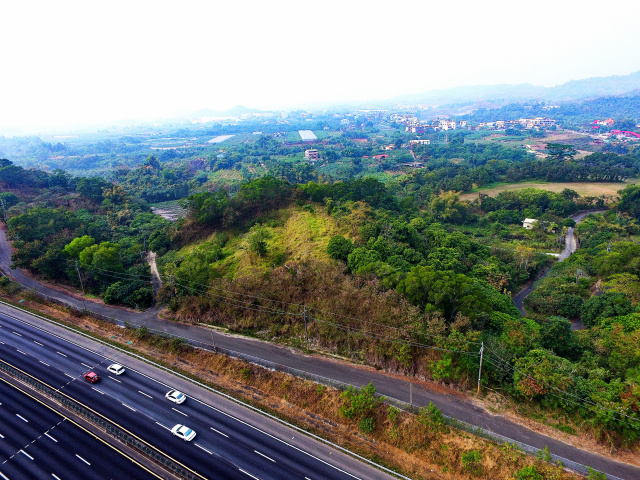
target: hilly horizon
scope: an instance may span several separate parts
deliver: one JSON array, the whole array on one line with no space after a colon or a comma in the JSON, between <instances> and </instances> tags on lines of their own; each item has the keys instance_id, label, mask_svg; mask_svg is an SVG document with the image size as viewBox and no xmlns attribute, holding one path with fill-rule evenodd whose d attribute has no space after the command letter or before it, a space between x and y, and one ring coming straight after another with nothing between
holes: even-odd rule
<instances>
[{"instance_id":1,"label":"hilly horizon","mask_svg":"<svg viewBox=\"0 0 640 480\"><path fill-rule=\"evenodd\" d=\"M443 106L488 102L500 106L510 103L530 101L539 102L549 102L575 101L640 92L640 70L627 75L616 75L573 80L551 87L547 87L530 84L463 85L446 89L431 90L424 92L399 95L385 100L372 100L360 102L343 102L321 105L315 104L306 106L311 110L329 109L344 110L351 108L376 107L388 107L399 104L432 104ZM284 110L279 108L269 109L260 109L237 105L224 111L204 108L192 113L190 116L238 116L249 113L274 112Z\"/></svg>"},{"instance_id":2,"label":"hilly horizon","mask_svg":"<svg viewBox=\"0 0 640 480\"><path fill-rule=\"evenodd\" d=\"M487 101L506 103L517 101L573 101L612 95L619 95L633 92L640 89L640 70L627 75L621 76L592 77L578 80L573 80L551 87L538 86L530 84L469 85L429 91L423 93L400 95L384 102L390 104L401 102L414 103L436 103L442 105L457 103Z\"/></svg>"}]
</instances>

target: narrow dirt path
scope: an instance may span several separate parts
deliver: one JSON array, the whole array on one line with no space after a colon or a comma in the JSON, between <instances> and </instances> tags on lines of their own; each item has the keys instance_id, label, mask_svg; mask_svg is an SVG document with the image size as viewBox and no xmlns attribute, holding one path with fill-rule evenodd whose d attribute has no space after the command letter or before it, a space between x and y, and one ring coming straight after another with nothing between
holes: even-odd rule
<instances>
[{"instance_id":1,"label":"narrow dirt path","mask_svg":"<svg viewBox=\"0 0 640 480\"><path fill-rule=\"evenodd\" d=\"M154 300L156 299L158 290L162 287L162 280L158 271L156 263L156 252L149 251L146 256L146 260L150 268L152 276L152 288Z\"/></svg>"}]
</instances>

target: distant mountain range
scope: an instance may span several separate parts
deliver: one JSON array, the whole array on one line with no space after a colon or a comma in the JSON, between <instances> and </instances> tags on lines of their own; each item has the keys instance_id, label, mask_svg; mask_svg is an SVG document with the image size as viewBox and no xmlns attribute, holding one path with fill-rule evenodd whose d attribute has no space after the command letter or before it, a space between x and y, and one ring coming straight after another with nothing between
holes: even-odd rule
<instances>
[{"instance_id":1,"label":"distant mountain range","mask_svg":"<svg viewBox=\"0 0 640 480\"><path fill-rule=\"evenodd\" d=\"M449 89L435 90L417 94L411 94L398 96L380 103L388 105L405 104L431 104L444 105L487 102L498 104L533 101L538 102L542 101L550 102L574 101L600 97L634 93L640 93L640 71L623 76L596 77L580 80L575 80L553 87L545 87L528 84L479 86L462 86Z\"/></svg>"},{"instance_id":2,"label":"distant mountain range","mask_svg":"<svg viewBox=\"0 0 640 480\"><path fill-rule=\"evenodd\" d=\"M355 108L387 108L398 104L413 105L438 105L443 113L463 113L472 111L478 108L495 108L514 103L535 103L542 102L551 103L587 100L600 97L636 94L640 95L640 71L622 76L595 77L581 80L573 80L554 87L544 87L530 84L461 86L448 89L433 90L422 93L401 95L385 100L374 100L366 102L348 103L332 105L306 105L311 110L350 111ZM190 114L188 118L217 117L238 117L243 114L254 113L275 112L281 110L260 110L239 105L225 111L216 111L209 109L202 109Z\"/></svg>"}]
</instances>

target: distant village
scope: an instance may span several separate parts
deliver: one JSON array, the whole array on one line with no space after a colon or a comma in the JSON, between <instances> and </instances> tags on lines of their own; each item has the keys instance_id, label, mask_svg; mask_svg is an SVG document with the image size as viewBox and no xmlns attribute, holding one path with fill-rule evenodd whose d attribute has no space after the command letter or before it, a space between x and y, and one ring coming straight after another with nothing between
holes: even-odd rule
<instances>
[{"instance_id":1,"label":"distant village","mask_svg":"<svg viewBox=\"0 0 640 480\"><path fill-rule=\"evenodd\" d=\"M556 120L547 117L525 118L517 120L500 120L493 122L484 122L476 124L472 124L464 120L459 121L447 119L441 119L435 120L430 123L420 122L416 116L412 114L390 114L390 120L394 122L405 126L405 131L412 133L424 133L459 129L470 130L495 129L504 129L518 126L524 129L539 129L556 128Z\"/></svg>"}]
</instances>

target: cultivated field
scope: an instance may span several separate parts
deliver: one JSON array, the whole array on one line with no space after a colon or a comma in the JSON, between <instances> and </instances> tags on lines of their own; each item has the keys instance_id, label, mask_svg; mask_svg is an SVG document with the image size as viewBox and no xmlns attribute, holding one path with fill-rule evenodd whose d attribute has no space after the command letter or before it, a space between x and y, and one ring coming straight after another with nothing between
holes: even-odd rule
<instances>
[{"instance_id":1,"label":"cultivated field","mask_svg":"<svg viewBox=\"0 0 640 480\"><path fill-rule=\"evenodd\" d=\"M527 188L536 188L558 193L567 188L574 190L581 196L590 196L599 197L603 195L614 197L618 197L618 191L623 189L629 184L636 184L640 183L640 179L630 179L622 183L609 182L605 183L575 182L550 183L540 182L531 182L501 185L490 188L482 189L459 196L463 200L473 201L482 193L493 197L504 191L512 191L521 190Z\"/></svg>"},{"instance_id":2,"label":"cultivated field","mask_svg":"<svg viewBox=\"0 0 640 480\"><path fill-rule=\"evenodd\" d=\"M229 139L235 135L220 135L206 142L209 143L219 143Z\"/></svg>"}]
</instances>

